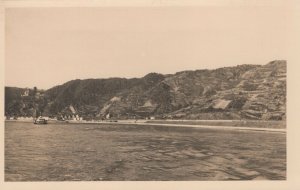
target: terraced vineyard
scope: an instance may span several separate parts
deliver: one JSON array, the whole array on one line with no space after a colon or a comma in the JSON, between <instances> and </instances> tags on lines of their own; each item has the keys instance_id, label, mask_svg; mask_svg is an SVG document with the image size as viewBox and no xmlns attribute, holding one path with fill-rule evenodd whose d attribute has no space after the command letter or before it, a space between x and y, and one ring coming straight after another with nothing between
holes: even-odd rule
<instances>
[{"instance_id":1,"label":"terraced vineyard","mask_svg":"<svg viewBox=\"0 0 300 190\"><path fill-rule=\"evenodd\" d=\"M76 115L82 116L85 120L98 119L100 120L108 115L117 119L142 119L153 117L158 119L221 120L275 120L286 121L286 73L287 63L283 60L276 60L264 65L241 65L210 70L183 71L174 74L166 75L151 73L141 78L134 78L130 79L120 78L98 79L73 80L41 92L41 97L34 97L34 90L6 87L5 92L5 112L7 116L32 116L36 107L47 116L59 116L63 115L67 118ZM28 90L32 96L23 96L21 95Z\"/></svg>"}]
</instances>

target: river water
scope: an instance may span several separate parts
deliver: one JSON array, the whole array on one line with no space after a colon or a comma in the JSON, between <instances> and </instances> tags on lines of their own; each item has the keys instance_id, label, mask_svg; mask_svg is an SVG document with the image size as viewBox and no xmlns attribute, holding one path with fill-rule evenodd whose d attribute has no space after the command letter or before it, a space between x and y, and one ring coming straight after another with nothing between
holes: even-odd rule
<instances>
[{"instance_id":1,"label":"river water","mask_svg":"<svg viewBox=\"0 0 300 190\"><path fill-rule=\"evenodd\" d=\"M158 126L144 126L109 124L59 124L37 125L30 123L9 121L5 123L5 181L117 181L132 180L136 181L177 180L184 181L195 180L199 181L206 180L282 180L286 179L286 135L284 134L266 132L204 129Z\"/></svg>"}]
</instances>

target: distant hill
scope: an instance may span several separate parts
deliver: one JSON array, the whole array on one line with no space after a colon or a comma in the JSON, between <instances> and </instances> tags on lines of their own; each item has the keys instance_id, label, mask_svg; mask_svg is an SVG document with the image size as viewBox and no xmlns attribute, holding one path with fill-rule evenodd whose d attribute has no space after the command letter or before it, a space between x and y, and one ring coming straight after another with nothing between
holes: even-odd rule
<instances>
[{"instance_id":1,"label":"distant hill","mask_svg":"<svg viewBox=\"0 0 300 190\"><path fill-rule=\"evenodd\" d=\"M153 116L157 118L196 119L247 119L270 120L285 120L286 116L286 69L287 63L283 60L277 60L264 65L241 65L234 67L228 67L211 70L182 71L171 75L164 75L155 73L151 73L141 78L134 78L130 79L120 78L73 80L45 91L34 92L31 88L29 96L22 96L26 89L7 87L5 89L5 111L6 115L31 115L34 109L38 109L46 115L68 115L77 114L87 118L101 118L108 114L116 118L143 118Z\"/></svg>"}]
</instances>

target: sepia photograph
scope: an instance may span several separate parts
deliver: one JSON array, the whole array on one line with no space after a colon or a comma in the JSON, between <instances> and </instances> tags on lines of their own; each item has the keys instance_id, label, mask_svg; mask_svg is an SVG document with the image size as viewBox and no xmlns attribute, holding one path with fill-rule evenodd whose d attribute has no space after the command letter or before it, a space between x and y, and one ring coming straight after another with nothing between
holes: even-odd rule
<instances>
[{"instance_id":1,"label":"sepia photograph","mask_svg":"<svg viewBox=\"0 0 300 190\"><path fill-rule=\"evenodd\" d=\"M4 182L55 182L146 181L287 181L287 70L289 66L287 42L287 6L282 2L260 6L253 1L249 5L244 3L201 6L115 6L29 7L6 7L4 14L4 46L5 50L4 71Z\"/></svg>"}]
</instances>

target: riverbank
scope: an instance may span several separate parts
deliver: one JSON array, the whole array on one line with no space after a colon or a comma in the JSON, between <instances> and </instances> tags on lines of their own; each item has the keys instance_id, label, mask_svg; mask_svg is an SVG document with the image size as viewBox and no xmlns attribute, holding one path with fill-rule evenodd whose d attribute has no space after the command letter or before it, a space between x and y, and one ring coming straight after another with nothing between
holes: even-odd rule
<instances>
[{"instance_id":1,"label":"riverbank","mask_svg":"<svg viewBox=\"0 0 300 190\"><path fill-rule=\"evenodd\" d=\"M144 125L153 126L161 126L176 127L203 128L211 129L230 130L239 130L258 131L275 132L282 133L286 133L286 129L282 128L275 128L265 127L259 126L261 127L251 126L248 127L244 126L240 126L220 125L209 125L189 124L184 124L183 122L180 124L171 123L147 122L138 121L134 122L118 121L120 122L113 122L115 123L109 122L100 122L101 125L101 123L106 124L118 124L123 125L121 124L128 125L128 124L135 125L139 125L146 126Z\"/></svg>"},{"instance_id":2,"label":"riverbank","mask_svg":"<svg viewBox=\"0 0 300 190\"><path fill-rule=\"evenodd\" d=\"M256 121L250 120L246 121L236 120L107 120L101 121L103 120L85 121L86 120L80 121L72 121L74 120L67 121L63 121L49 120L48 123L57 123L88 124L106 124L129 125L127 124L136 125L161 126L176 127L182 127L205 128L213 129L234 130L243 130L260 131L277 132L282 133L286 133L286 121ZM9 122L31 122L33 121L27 120L6 120Z\"/></svg>"}]
</instances>

